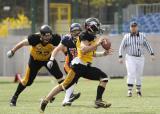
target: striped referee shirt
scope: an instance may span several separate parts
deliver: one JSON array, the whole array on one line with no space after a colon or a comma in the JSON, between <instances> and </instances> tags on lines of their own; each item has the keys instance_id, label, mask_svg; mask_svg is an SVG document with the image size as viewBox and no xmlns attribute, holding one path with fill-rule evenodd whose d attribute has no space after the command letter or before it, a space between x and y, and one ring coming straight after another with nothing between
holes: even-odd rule
<instances>
[{"instance_id":1,"label":"striped referee shirt","mask_svg":"<svg viewBox=\"0 0 160 114\"><path fill-rule=\"evenodd\" d=\"M138 32L137 34L127 33L124 37L121 43L119 50L119 58L122 58L122 54L125 50L126 54L127 54L131 56L134 56L139 57L143 55L144 53L144 47L148 50L151 55L154 55L153 49L151 47L149 43L146 38L144 33Z\"/></svg>"}]
</instances>

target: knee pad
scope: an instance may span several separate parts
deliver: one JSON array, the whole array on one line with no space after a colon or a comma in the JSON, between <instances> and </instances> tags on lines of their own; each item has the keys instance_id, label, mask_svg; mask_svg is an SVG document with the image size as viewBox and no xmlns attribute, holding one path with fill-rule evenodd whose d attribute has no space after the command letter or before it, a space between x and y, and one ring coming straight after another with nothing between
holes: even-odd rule
<instances>
[{"instance_id":1,"label":"knee pad","mask_svg":"<svg viewBox=\"0 0 160 114\"><path fill-rule=\"evenodd\" d=\"M31 86L33 82L29 82L24 86Z\"/></svg>"},{"instance_id":2,"label":"knee pad","mask_svg":"<svg viewBox=\"0 0 160 114\"><path fill-rule=\"evenodd\" d=\"M60 84L65 80L63 79L57 82L59 83Z\"/></svg>"},{"instance_id":3,"label":"knee pad","mask_svg":"<svg viewBox=\"0 0 160 114\"><path fill-rule=\"evenodd\" d=\"M108 82L108 78L109 77L100 79L101 82Z\"/></svg>"},{"instance_id":4,"label":"knee pad","mask_svg":"<svg viewBox=\"0 0 160 114\"><path fill-rule=\"evenodd\" d=\"M63 87L62 88L62 91L66 91L66 89L63 84L62 82L59 86Z\"/></svg>"}]
</instances>

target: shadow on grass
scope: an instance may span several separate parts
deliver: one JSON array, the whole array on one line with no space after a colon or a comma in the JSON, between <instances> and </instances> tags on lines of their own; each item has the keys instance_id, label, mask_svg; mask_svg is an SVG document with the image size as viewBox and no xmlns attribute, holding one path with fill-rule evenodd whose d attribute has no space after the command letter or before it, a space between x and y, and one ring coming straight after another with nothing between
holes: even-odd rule
<instances>
[{"instance_id":1,"label":"shadow on grass","mask_svg":"<svg viewBox=\"0 0 160 114\"><path fill-rule=\"evenodd\" d=\"M160 97L160 96L154 95L150 95L146 96L142 96L142 97L147 98L156 98Z\"/></svg>"},{"instance_id":2,"label":"shadow on grass","mask_svg":"<svg viewBox=\"0 0 160 114\"><path fill-rule=\"evenodd\" d=\"M4 81L2 82L0 82L0 84L13 84L15 82Z\"/></svg>"},{"instance_id":3,"label":"shadow on grass","mask_svg":"<svg viewBox=\"0 0 160 114\"><path fill-rule=\"evenodd\" d=\"M47 106L50 107L60 107L60 106L64 108L94 108L94 106L92 105L77 105L67 106L63 106L59 105L61 106L57 105L55 106Z\"/></svg>"},{"instance_id":4,"label":"shadow on grass","mask_svg":"<svg viewBox=\"0 0 160 114\"><path fill-rule=\"evenodd\" d=\"M10 81L1 81L0 84L18 84L18 82L14 83L16 82ZM36 81L33 83L49 83L51 81Z\"/></svg>"}]
</instances>

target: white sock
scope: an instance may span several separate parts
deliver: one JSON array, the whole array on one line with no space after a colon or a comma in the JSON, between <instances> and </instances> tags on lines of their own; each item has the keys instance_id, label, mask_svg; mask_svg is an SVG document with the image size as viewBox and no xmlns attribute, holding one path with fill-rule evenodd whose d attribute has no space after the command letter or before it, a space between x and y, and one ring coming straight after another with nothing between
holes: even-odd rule
<instances>
[{"instance_id":1,"label":"white sock","mask_svg":"<svg viewBox=\"0 0 160 114\"><path fill-rule=\"evenodd\" d=\"M136 92L141 92L141 85L136 85Z\"/></svg>"},{"instance_id":2,"label":"white sock","mask_svg":"<svg viewBox=\"0 0 160 114\"><path fill-rule=\"evenodd\" d=\"M134 88L129 87L128 90L128 92L132 92L132 89Z\"/></svg>"},{"instance_id":3,"label":"white sock","mask_svg":"<svg viewBox=\"0 0 160 114\"><path fill-rule=\"evenodd\" d=\"M74 83L71 87L66 90L65 97L63 101L63 103L66 102L68 102L70 98L70 97L72 94L73 93L75 84Z\"/></svg>"}]
</instances>

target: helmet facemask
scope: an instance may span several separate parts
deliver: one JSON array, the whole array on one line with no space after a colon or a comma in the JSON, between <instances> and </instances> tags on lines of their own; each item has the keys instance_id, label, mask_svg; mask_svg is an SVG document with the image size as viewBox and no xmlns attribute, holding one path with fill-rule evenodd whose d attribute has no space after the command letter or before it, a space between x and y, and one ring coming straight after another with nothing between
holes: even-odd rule
<instances>
[{"instance_id":1,"label":"helmet facemask","mask_svg":"<svg viewBox=\"0 0 160 114\"><path fill-rule=\"evenodd\" d=\"M92 24L94 25L88 26L88 32L94 35L98 34L99 32L99 28L96 24Z\"/></svg>"},{"instance_id":2,"label":"helmet facemask","mask_svg":"<svg viewBox=\"0 0 160 114\"><path fill-rule=\"evenodd\" d=\"M73 23L70 28L70 33L71 35L74 39L75 41L77 37L78 37L82 30L81 25L78 23Z\"/></svg>"},{"instance_id":3,"label":"helmet facemask","mask_svg":"<svg viewBox=\"0 0 160 114\"><path fill-rule=\"evenodd\" d=\"M98 19L94 18L90 18L86 20L85 24L85 28L89 34L95 35L100 33L100 23Z\"/></svg>"},{"instance_id":4,"label":"helmet facemask","mask_svg":"<svg viewBox=\"0 0 160 114\"><path fill-rule=\"evenodd\" d=\"M75 30L70 32L72 37L75 38L77 38L81 32L81 30Z\"/></svg>"},{"instance_id":5,"label":"helmet facemask","mask_svg":"<svg viewBox=\"0 0 160 114\"><path fill-rule=\"evenodd\" d=\"M46 34L41 34L41 39L43 43L48 43L50 40L52 36L51 33L44 33Z\"/></svg>"},{"instance_id":6,"label":"helmet facemask","mask_svg":"<svg viewBox=\"0 0 160 114\"><path fill-rule=\"evenodd\" d=\"M48 25L43 25L43 27L42 25L40 29L41 39L43 43L48 43L50 40L52 36L52 30L50 26Z\"/></svg>"}]
</instances>

